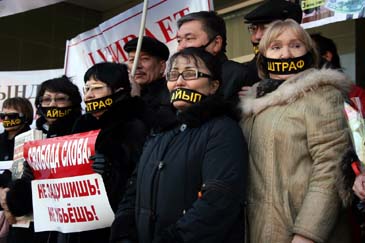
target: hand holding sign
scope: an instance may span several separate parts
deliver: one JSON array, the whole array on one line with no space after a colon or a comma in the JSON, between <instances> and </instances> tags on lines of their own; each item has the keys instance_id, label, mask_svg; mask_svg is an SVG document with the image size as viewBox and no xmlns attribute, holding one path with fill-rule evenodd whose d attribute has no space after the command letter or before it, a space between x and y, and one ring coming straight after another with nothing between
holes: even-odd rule
<instances>
[{"instance_id":1,"label":"hand holding sign","mask_svg":"<svg viewBox=\"0 0 365 243\"><path fill-rule=\"evenodd\" d=\"M106 164L105 156L103 154L96 152L95 155L91 156L89 159L93 161L92 167L94 171L95 172L101 174L99 175L103 175L105 171L105 162Z\"/></svg>"}]
</instances>

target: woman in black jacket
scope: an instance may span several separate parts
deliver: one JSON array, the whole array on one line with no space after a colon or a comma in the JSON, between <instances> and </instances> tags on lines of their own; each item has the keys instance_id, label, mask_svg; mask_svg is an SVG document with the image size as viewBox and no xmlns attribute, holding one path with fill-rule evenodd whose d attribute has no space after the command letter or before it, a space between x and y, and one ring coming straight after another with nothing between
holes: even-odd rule
<instances>
[{"instance_id":1,"label":"woman in black jacket","mask_svg":"<svg viewBox=\"0 0 365 243\"><path fill-rule=\"evenodd\" d=\"M63 76L47 80L41 83L38 89L35 101L35 105L39 116L36 122L37 129L43 131L47 138L67 135L71 134L74 122L81 114L81 103L82 99L78 87L73 83L69 77ZM14 181L6 195L6 204L13 216L20 216L32 214L32 201L31 182L34 178L33 173L29 165L25 161L24 170L21 179ZM30 228L11 228L9 233L8 242L16 243L19 242L33 242L38 243L47 242L56 242L57 234L50 232L34 232L33 223L31 223Z\"/></svg>"},{"instance_id":2,"label":"woman in black jacket","mask_svg":"<svg viewBox=\"0 0 365 243\"><path fill-rule=\"evenodd\" d=\"M85 85L84 88L84 101L86 105L86 113L75 123L74 132L82 132L96 129L100 129L95 144L95 154L92 158L94 162L92 166L94 171L102 175L110 205L115 212L125 190L127 181L133 171L140 156L144 142L148 134L148 130L144 120L144 102L138 97L131 97L130 93L131 88L126 64L121 64L105 62L96 64L87 70L84 76ZM69 242L78 242L92 243L107 242L110 234L110 228L101 229L72 234Z\"/></svg>"},{"instance_id":3,"label":"woman in black jacket","mask_svg":"<svg viewBox=\"0 0 365 243\"><path fill-rule=\"evenodd\" d=\"M175 127L151 138L145 145L136 174L130 181L126 195L120 205L112 226L111 242L138 242L143 243L156 242L242 242L244 233L243 224L243 205L245 193L245 187L247 156L247 146L238 123L239 116L235 110L227 104L216 94L220 84L219 61L213 56L204 50L196 48L188 48L175 54L171 58L167 74L168 88L171 94L171 102L177 110L177 123Z\"/></svg>"},{"instance_id":4,"label":"woman in black jacket","mask_svg":"<svg viewBox=\"0 0 365 243\"><path fill-rule=\"evenodd\" d=\"M4 161L13 160L14 152L14 147L15 137L20 134L29 130L31 125L33 121L34 114L32 105L28 99L21 97L12 97L4 100L0 117L4 128L4 132L0 134L0 161ZM0 188L1 194L5 193L4 188L8 187L11 180L11 174L10 170L4 170L0 176ZM0 237L0 242L6 242L7 236L4 237L3 235L8 234L8 230L4 230L9 227L7 220L4 221L1 227L2 237ZM1 207L0 215L1 213L1 218L5 217L2 213L5 213Z\"/></svg>"}]
</instances>

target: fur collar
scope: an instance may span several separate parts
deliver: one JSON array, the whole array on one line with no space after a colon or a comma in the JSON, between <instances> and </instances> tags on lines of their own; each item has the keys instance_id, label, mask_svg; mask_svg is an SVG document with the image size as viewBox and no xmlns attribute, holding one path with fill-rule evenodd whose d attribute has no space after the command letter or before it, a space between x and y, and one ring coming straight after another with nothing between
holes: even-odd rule
<instances>
[{"instance_id":1,"label":"fur collar","mask_svg":"<svg viewBox=\"0 0 365 243\"><path fill-rule=\"evenodd\" d=\"M337 70L331 69L308 69L288 79L274 91L260 98L256 98L257 83L241 98L240 106L244 115L248 115L257 114L269 107L274 106L292 103L299 99L308 93L322 86L330 85L341 91L344 97L347 97L352 85L353 85L349 78L343 73Z\"/></svg>"},{"instance_id":2,"label":"fur collar","mask_svg":"<svg viewBox=\"0 0 365 243\"><path fill-rule=\"evenodd\" d=\"M216 117L223 116L227 116L237 121L240 119L240 111L236 108L230 103L226 101L224 101L222 97L218 95L209 96L202 101L191 106L187 108L183 111L178 113L177 118L180 124L183 123L190 127L199 127L204 123Z\"/></svg>"}]
</instances>

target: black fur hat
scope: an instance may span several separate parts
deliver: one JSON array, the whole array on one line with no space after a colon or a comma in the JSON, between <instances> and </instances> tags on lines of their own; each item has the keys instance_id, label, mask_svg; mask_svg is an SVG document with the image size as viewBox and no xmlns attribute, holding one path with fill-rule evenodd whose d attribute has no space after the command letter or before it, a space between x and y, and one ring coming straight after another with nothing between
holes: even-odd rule
<instances>
[{"instance_id":1,"label":"black fur hat","mask_svg":"<svg viewBox=\"0 0 365 243\"><path fill-rule=\"evenodd\" d=\"M144 36L142 41L141 50L142 51L147 53L152 56L161 58L163 60L167 61L169 57L169 50L167 46L163 43L158 40L157 39L146 36ZM125 44L124 49L127 53L137 50L137 46L138 38L134 38Z\"/></svg>"}]
</instances>

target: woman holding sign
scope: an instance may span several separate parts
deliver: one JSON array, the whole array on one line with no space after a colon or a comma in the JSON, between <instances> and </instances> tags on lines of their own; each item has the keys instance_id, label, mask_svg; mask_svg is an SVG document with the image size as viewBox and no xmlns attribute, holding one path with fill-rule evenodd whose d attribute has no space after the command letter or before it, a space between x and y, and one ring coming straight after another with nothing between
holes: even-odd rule
<instances>
[{"instance_id":1,"label":"woman holding sign","mask_svg":"<svg viewBox=\"0 0 365 243\"><path fill-rule=\"evenodd\" d=\"M4 161L13 160L14 150L14 144L15 136L29 130L32 123L34 114L32 105L28 99L20 97L7 98L9 99L4 100L2 110L0 114L0 119L4 128L4 132L0 134L0 161ZM5 242L8 231L9 225L5 217L4 212L2 209L0 212L0 222L2 222L0 226L0 242ZM8 186L11 180L11 173L9 170L1 171L0 178L0 189L1 191Z\"/></svg>"},{"instance_id":2,"label":"woman holding sign","mask_svg":"<svg viewBox=\"0 0 365 243\"><path fill-rule=\"evenodd\" d=\"M131 85L129 79L127 66L124 64L104 62L96 64L88 69L84 76L85 85L84 88L84 100L86 107L86 113L79 119L75 125L74 132L82 132L96 129L100 129L95 144L95 155L90 158L94 161L92 165L94 171L102 175L111 208L115 212L119 202L124 194L128 179L135 167L140 156L144 142L148 134L148 130L144 120L144 113L145 109L144 102L138 97L130 97ZM70 242L79 242L92 243L107 242L110 234L110 227L105 229L95 230L72 234Z\"/></svg>"},{"instance_id":3,"label":"woman holding sign","mask_svg":"<svg viewBox=\"0 0 365 243\"><path fill-rule=\"evenodd\" d=\"M146 143L138 165L137 176L131 178L126 195L120 205L112 227L111 242L142 242L146 243L155 242L198 242L202 243L223 242L243 242L244 231L243 226L243 206L244 202L247 155L247 147L238 123L239 113L223 100L217 92L221 84L219 59L204 50L197 48L187 48L171 56L167 77L167 86L171 95L171 102L177 111L177 121L174 127L149 139Z\"/></svg>"},{"instance_id":4,"label":"woman holding sign","mask_svg":"<svg viewBox=\"0 0 365 243\"><path fill-rule=\"evenodd\" d=\"M36 125L37 129L42 130L48 138L72 134L72 128L75 121L81 114L81 103L82 99L78 88L67 76L62 76L53 79L47 80L41 83L36 96L35 103L39 117L36 121ZM2 204L6 201L6 207L8 207L12 215L17 217L32 214L32 205L31 186L30 182L34 179L33 172L28 164L24 162L24 171L21 179L16 180L12 185L6 195L6 199L2 200ZM32 222L29 228L21 228L11 227L9 234L9 242L35 242L39 243L46 242L57 242L58 233L44 232L34 233L33 224Z\"/></svg>"}]
</instances>

